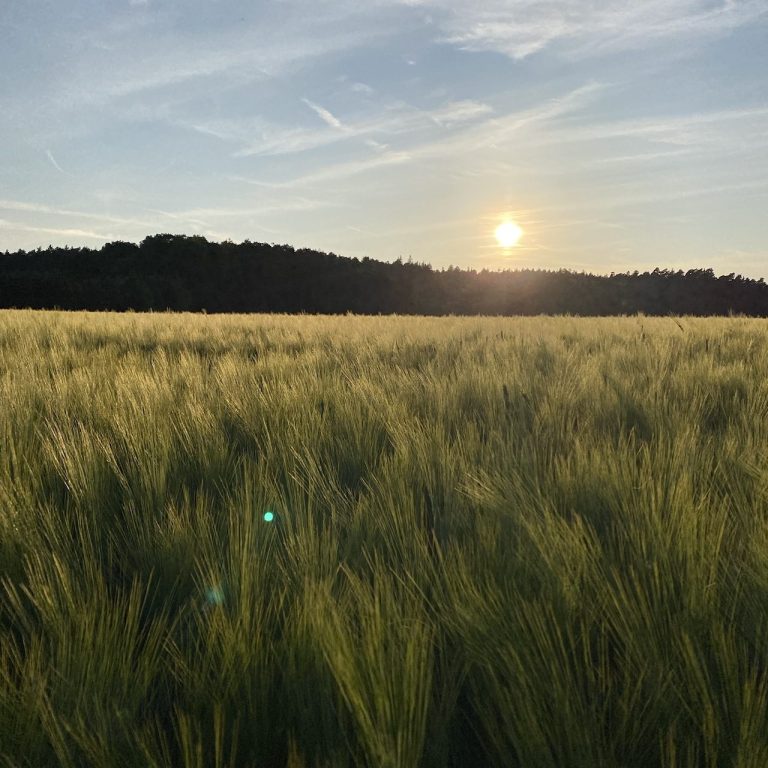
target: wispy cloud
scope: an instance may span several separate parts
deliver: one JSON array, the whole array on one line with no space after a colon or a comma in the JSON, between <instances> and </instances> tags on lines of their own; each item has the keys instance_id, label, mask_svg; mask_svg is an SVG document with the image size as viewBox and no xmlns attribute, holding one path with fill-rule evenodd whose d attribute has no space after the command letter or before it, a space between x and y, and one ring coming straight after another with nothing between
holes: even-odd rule
<instances>
[{"instance_id":1,"label":"wispy cloud","mask_svg":"<svg viewBox=\"0 0 768 768\"><path fill-rule=\"evenodd\" d=\"M279 189L291 189L344 179L388 166L400 165L412 159L412 155L408 152L403 151L399 152L388 151L376 156L328 165L316 171L285 181L267 182L240 176L231 177L235 180L264 187Z\"/></svg>"},{"instance_id":2,"label":"wispy cloud","mask_svg":"<svg viewBox=\"0 0 768 768\"><path fill-rule=\"evenodd\" d=\"M301 99L325 124L321 127L286 126L269 123L261 118L200 122L190 125L193 130L215 136L223 140L244 144L234 153L236 157L279 155L298 153L356 139L376 148L386 147L389 140L399 136L433 131L436 125L446 128L452 128L465 124L476 123L494 112L493 108L486 104L469 100L452 102L430 109L419 109L403 102L395 102L376 106L372 113L343 121L327 109L307 99Z\"/></svg>"},{"instance_id":3,"label":"wispy cloud","mask_svg":"<svg viewBox=\"0 0 768 768\"><path fill-rule=\"evenodd\" d=\"M645 190L637 194L625 193L615 196L613 200L597 201L592 201L592 208L597 202L603 209L628 208L650 204L655 205L661 202L667 202L736 193L752 192L764 196L768 191L768 179L763 178L704 185L693 180L681 183L673 187L661 189L652 188L653 184L645 184Z\"/></svg>"},{"instance_id":4,"label":"wispy cloud","mask_svg":"<svg viewBox=\"0 0 768 768\"><path fill-rule=\"evenodd\" d=\"M188 221L207 226L213 226L211 220L232 219L250 220L266 215L280 213L291 213L301 211L310 211L332 207L339 205L327 199L320 200L297 196L288 199L267 203L255 200L249 207L201 208L193 208L174 211L155 209L149 211L170 220L182 222Z\"/></svg>"},{"instance_id":5,"label":"wispy cloud","mask_svg":"<svg viewBox=\"0 0 768 768\"><path fill-rule=\"evenodd\" d=\"M474 120L487 115L493 112L493 108L486 104L471 100L464 100L462 101L452 102L443 107L431 112L430 117L437 124L443 126L450 126L456 124Z\"/></svg>"},{"instance_id":6,"label":"wispy cloud","mask_svg":"<svg viewBox=\"0 0 768 768\"><path fill-rule=\"evenodd\" d=\"M375 94L375 89L369 85L365 83L361 82L353 82L350 86L351 90L356 93L364 94L369 96Z\"/></svg>"},{"instance_id":7,"label":"wispy cloud","mask_svg":"<svg viewBox=\"0 0 768 768\"><path fill-rule=\"evenodd\" d=\"M452 156L470 156L475 152L504 145L517 133L525 129L537 127L564 115L578 111L591 101L604 86L598 83L590 83L554 98L540 103L529 108L461 127L449 135L436 137L432 135L397 149L384 149L373 147L377 153L374 157L361 158L329 164L315 171L287 180L274 182L237 177L238 180L274 188L297 188L348 178L389 166L400 165L414 161Z\"/></svg>"},{"instance_id":8,"label":"wispy cloud","mask_svg":"<svg viewBox=\"0 0 768 768\"><path fill-rule=\"evenodd\" d=\"M278 156L304 152L337 143L355 134L350 129L343 133L329 128L316 129L308 128L281 128L277 125L267 124L260 120L246 120L244 121L231 121L226 126L219 124L218 129L218 136L225 140L242 144L241 148L233 152L233 157L268 156ZM195 129L214 134L215 129L206 131L205 127L196 126ZM250 131L248 125L253 126Z\"/></svg>"},{"instance_id":9,"label":"wispy cloud","mask_svg":"<svg viewBox=\"0 0 768 768\"><path fill-rule=\"evenodd\" d=\"M378 152L383 152L389 149L389 145L379 142L373 139L367 139L365 142L366 146L370 147Z\"/></svg>"},{"instance_id":10,"label":"wispy cloud","mask_svg":"<svg viewBox=\"0 0 768 768\"><path fill-rule=\"evenodd\" d=\"M302 102L308 106L313 111L317 114L320 119L330 127L344 131L345 127L340 120L327 109L317 104L306 98L302 98Z\"/></svg>"},{"instance_id":11,"label":"wispy cloud","mask_svg":"<svg viewBox=\"0 0 768 768\"><path fill-rule=\"evenodd\" d=\"M60 217L98 221L115 225L153 226L156 222L144 219L140 219L122 216L117 216L80 210L75 210L30 202L4 199L0 199L0 209L25 213L32 213L45 214Z\"/></svg>"},{"instance_id":12,"label":"wispy cloud","mask_svg":"<svg viewBox=\"0 0 768 768\"><path fill-rule=\"evenodd\" d=\"M50 162L59 172L63 174L68 175L58 163L54 157L50 149L46 149L45 153L47 157Z\"/></svg>"},{"instance_id":13,"label":"wispy cloud","mask_svg":"<svg viewBox=\"0 0 768 768\"><path fill-rule=\"evenodd\" d=\"M82 210L75 210L68 208L61 208L41 203L32 203L22 200L7 200L0 199L0 210L7 211L15 211L19 213L35 213L71 219L85 219L89 221L99 221L107 224L143 227L152 227L157 225L156 221L125 216L113 216L108 214Z\"/></svg>"},{"instance_id":14,"label":"wispy cloud","mask_svg":"<svg viewBox=\"0 0 768 768\"><path fill-rule=\"evenodd\" d=\"M606 89L606 84L591 82L553 98L541 102L525 109L489 118L475 125L468 126L447 138L425 144L421 149L421 154L427 156L442 155L447 153L466 152L489 147L505 145L511 137L526 129L535 128L540 131L544 126L569 115L578 113L594 100L598 94Z\"/></svg>"},{"instance_id":15,"label":"wispy cloud","mask_svg":"<svg viewBox=\"0 0 768 768\"><path fill-rule=\"evenodd\" d=\"M60 237L82 239L91 239L105 242L111 240L117 239L115 235L80 229L72 228L55 228L39 226L35 226L7 220L0 218L0 229L36 234L54 235Z\"/></svg>"},{"instance_id":16,"label":"wispy cloud","mask_svg":"<svg viewBox=\"0 0 768 768\"><path fill-rule=\"evenodd\" d=\"M592 117L578 122L572 121L550 126L533 140L537 145L599 142L603 153L602 162L615 162L619 160L637 160L688 155L703 151L717 151L727 154L768 147L768 107L757 106L731 109L616 120L596 120ZM608 140L633 140L639 143L635 146L646 149L627 156L624 148L619 156L613 156Z\"/></svg>"},{"instance_id":17,"label":"wispy cloud","mask_svg":"<svg viewBox=\"0 0 768 768\"><path fill-rule=\"evenodd\" d=\"M170 221L181 230L188 228L200 234L206 233L221 239L228 237L222 228L222 222L242 224L247 221L247 227L268 231L262 225L255 223L257 219L275 214L331 208L336 204L326 198L318 200L296 195L282 196L276 200L273 192L269 202L254 200L250 206L191 208L177 210L145 209L143 217L118 216L83 210L75 210L26 201L0 199L0 210L10 211L36 218L34 226L29 222L7 221L3 228L32 233L37 232L60 236L85 237L104 240L124 238L130 235L134 238L165 229ZM61 228L54 223L62 218L72 222L96 222L109 227L110 231L121 234L110 234L80 227Z\"/></svg>"},{"instance_id":18,"label":"wispy cloud","mask_svg":"<svg viewBox=\"0 0 768 768\"><path fill-rule=\"evenodd\" d=\"M517 59L523 59L554 44L560 44L571 54L584 57L611 50L642 48L662 40L718 36L768 15L768 8L763 0L724 0L715 4L707 0L648 0L632 3L621 0L604 0L598 3L586 3L581 0L490 0L480 3L469 3L462 0L424 0L419 6L435 14L446 41L469 50L495 50Z\"/></svg>"},{"instance_id":19,"label":"wispy cloud","mask_svg":"<svg viewBox=\"0 0 768 768\"><path fill-rule=\"evenodd\" d=\"M358 46L383 34L383 30L358 27L341 27L326 29L319 21L320 27L315 29L305 23L296 23L287 37L278 26L271 37L268 27L255 23L212 31L207 37L178 35L162 27L152 30L153 47L148 49L138 35L147 30L134 30L127 35L119 27L102 37L96 37L100 45L94 50L84 49L79 65L68 75L65 88L53 95L63 105L100 104L194 83L199 85L217 80L228 88L271 78L300 63Z\"/></svg>"}]
</instances>

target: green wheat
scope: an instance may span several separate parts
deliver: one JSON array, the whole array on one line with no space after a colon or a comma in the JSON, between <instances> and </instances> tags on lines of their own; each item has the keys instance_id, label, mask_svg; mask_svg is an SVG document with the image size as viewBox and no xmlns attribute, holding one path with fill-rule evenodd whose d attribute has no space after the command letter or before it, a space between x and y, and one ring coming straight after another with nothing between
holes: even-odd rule
<instances>
[{"instance_id":1,"label":"green wheat","mask_svg":"<svg viewBox=\"0 0 768 768\"><path fill-rule=\"evenodd\" d=\"M9 766L396 768L490 766L501 768L765 768L768 754L768 324L759 320L644 318L459 318L153 315L3 311L0 315L0 763Z\"/></svg>"}]
</instances>

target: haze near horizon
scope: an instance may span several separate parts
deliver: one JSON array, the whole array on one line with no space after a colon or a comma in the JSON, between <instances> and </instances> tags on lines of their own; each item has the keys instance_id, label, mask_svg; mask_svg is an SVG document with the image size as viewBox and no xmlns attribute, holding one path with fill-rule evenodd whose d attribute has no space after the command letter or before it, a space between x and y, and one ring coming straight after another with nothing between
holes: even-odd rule
<instances>
[{"instance_id":1,"label":"haze near horizon","mask_svg":"<svg viewBox=\"0 0 768 768\"><path fill-rule=\"evenodd\" d=\"M766 277L768 178L768 2L764 0L649 0L640 3L521 0L372 0L368 2L287 0L259 2L200 0L71 0L64 6L8 0L0 8L0 251L50 245L98 245L111 240L138 240L157 232L279 243L389 261L408 256L438 267L575 269L598 272L701 267Z\"/></svg>"}]
</instances>

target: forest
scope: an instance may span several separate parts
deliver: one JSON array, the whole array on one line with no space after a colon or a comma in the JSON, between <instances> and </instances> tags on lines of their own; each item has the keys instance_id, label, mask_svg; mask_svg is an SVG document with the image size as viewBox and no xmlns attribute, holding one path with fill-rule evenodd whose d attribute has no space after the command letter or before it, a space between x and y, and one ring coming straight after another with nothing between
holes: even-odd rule
<instances>
[{"instance_id":1,"label":"forest","mask_svg":"<svg viewBox=\"0 0 768 768\"><path fill-rule=\"evenodd\" d=\"M272 313L462 315L517 315L566 314L578 316L602 316L634 314L712 316L733 314L768 317L768 287L763 278L756 280L733 274L716 276L713 269L667 270L600 275L564 270L480 270L451 267L438 270L427 264L400 260L390 263L367 258L352 258L284 245L245 242L211 242L200 236L159 234L147 237L139 244L119 241L107 243L100 249L62 247L0 253L0 308L135 311L186 311L216 313Z\"/></svg>"}]
</instances>

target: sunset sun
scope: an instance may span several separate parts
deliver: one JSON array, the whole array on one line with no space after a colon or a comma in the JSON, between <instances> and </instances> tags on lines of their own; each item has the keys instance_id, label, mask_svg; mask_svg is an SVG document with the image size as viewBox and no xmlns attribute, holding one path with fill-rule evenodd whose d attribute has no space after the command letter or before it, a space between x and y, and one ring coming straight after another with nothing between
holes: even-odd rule
<instances>
[{"instance_id":1,"label":"sunset sun","mask_svg":"<svg viewBox=\"0 0 768 768\"><path fill-rule=\"evenodd\" d=\"M521 238L523 231L515 222L508 220L499 225L495 231L496 238L500 246L504 248L510 248L515 246Z\"/></svg>"}]
</instances>

